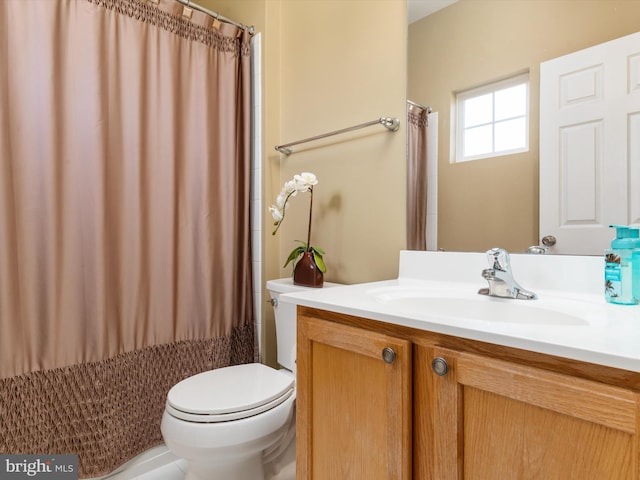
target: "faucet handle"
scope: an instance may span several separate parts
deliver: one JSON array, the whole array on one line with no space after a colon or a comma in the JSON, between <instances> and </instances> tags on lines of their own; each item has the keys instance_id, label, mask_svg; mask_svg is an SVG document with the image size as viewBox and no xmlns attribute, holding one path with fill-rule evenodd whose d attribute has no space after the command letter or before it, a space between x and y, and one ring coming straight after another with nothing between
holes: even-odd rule
<instances>
[{"instance_id":1,"label":"faucet handle","mask_svg":"<svg viewBox=\"0 0 640 480\"><path fill-rule=\"evenodd\" d=\"M486 252L488 258L489 264L493 269L503 271L510 271L510 258L509 254L505 249L499 248L492 248Z\"/></svg>"}]
</instances>

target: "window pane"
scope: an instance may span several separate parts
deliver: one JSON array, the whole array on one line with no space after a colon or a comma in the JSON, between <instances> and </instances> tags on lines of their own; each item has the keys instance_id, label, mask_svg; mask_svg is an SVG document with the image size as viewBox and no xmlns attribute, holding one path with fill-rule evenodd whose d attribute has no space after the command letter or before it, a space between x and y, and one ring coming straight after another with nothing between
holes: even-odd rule
<instances>
[{"instance_id":1,"label":"window pane","mask_svg":"<svg viewBox=\"0 0 640 480\"><path fill-rule=\"evenodd\" d=\"M489 153L492 151L492 133L493 129L492 125L477 127L465 130L464 147L464 157L468 157L478 155Z\"/></svg>"},{"instance_id":2,"label":"window pane","mask_svg":"<svg viewBox=\"0 0 640 480\"><path fill-rule=\"evenodd\" d=\"M525 148L526 146L526 125L525 118L523 117L517 119L501 122L495 124L495 152Z\"/></svg>"},{"instance_id":3,"label":"window pane","mask_svg":"<svg viewBox=\"0 0 640 480\"><path fill-rule=\"evenodd\" d=\"M465 100L464 103L464 124L465 128L471 127L492 122L492 94L491 93Z\"/></svg>"},{"instance_id":4,"label":"window pane","mask_svg":"<svg viewBox=\"0 0 640 480\"><path fill-rule=\"evenodd\" d=\"M526 111L527 97L526 99L527 91L526 84L522 84L495 92L495 119L496 121L525 115Z\"/></svg>"},{"instance_id":5,"label":"window pane","mask_svg":"<svg viewBox=\"0 0 640 480\"><path fill-rule=\"evenodd\" d=\"M526 151L529 147L529 75L525 73L470 89L456 94L456 106L455 131L455 161L465 161L504 155Z\"/></svg>"}]
</instances>

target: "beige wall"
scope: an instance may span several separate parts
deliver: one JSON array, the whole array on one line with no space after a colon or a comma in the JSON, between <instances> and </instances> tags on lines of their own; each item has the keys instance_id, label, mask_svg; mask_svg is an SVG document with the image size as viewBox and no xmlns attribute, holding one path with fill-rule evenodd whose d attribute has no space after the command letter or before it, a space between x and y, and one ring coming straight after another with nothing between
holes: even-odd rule
<instances>
[{"instance_id":1,"label":"beige wall","mask_svg":"<svg viewBox=\"0 0 640 480\"><path fill-rule=\"evenodd\" d=\"M327 280L344 283L355 283L396 277L399 252L405 246L405 166L406 30L406 12L403 1L321 0L314 1L286 0L282 2L281 135L280 143L286 143L386 116L402 118L401 129L393 134L381 126L375 126L315 143L294 147L295 153L288 157L272 153L273 145L268 146L269 162L281 165L281 184L303 170L318 175L319 183L314 192L314 220L312 230L312 243L326 249ZM295 199L276 238L266 238L267 243L280 242L280 260L284 259L295 245L294 240L306 238L309 195ZM280 275L290 275L288 269L280 271Z\"/></svg>"},{"instance_id":2,"label":"beige wall","mask_svg":"<svg viewBox=\"0 0 640 480\"><path fill-rule=\"evenodd\" d=\"M243 23L253 25L262 33L263 59L265 203L264 264L265 280L291 275L291 270L281 268L288 254L296 245L295 240L306 240L309 194L293 199L285 222L276 236L271 235L272 220L265 208L275 199L283 183L297 173L307 171L315 173L320 181L314 192L312 244L324 248L328 271L324 280L347 284L393 278L397 275L399 251L405 247L406 227L405 215L406 59L406 2L401 0L200 0L199 4ZM322 141L299 146L293 155L285 157L274 150L274 146L376 119L382 116L392 116L401 118L401 129L394 134L379 125ZM263 343L266 363L275 365L275 334L271 309L265 301Z\"/></svg>"},{"instance_id":3,"label":"beige wall","mask_svg":"<svg viewBox=\"0 0 640 480\"><path fill-rule=\"evenodd\" d=\"M524 251L529 245L538 244L538 182L539 64L544 61L640 30L640 0L461 0L455 4L409 26L408 68L408 91L410 99L433 107L439 114L439 181L438 214L439 247L449 250L484 250L498 245L513 251ZM531 98L530 152L459 164L450 164L450 128L453 93L526 70L530 70Z\"/></svg>"}]
</instances>

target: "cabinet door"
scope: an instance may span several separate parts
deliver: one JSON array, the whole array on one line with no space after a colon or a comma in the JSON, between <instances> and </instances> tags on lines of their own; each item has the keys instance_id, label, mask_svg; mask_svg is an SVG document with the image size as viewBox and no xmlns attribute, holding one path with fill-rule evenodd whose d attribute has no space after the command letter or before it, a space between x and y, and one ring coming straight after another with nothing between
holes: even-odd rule
<instances>
[{"instance_id":1,"label":"cabinet door","mask_svg":"<svg viewBox=\"0 0 640 480\"><path fill-rule=\"evenodd\" d=\"M300 315L298 319L297 360L297 478L322 480L361 479L411 479L411 345L409 341L365 330Z\"/></svg>"},{"instance_id":2,"label":"cabinet door","mask_svg":"<svg viewBox=\"0 0 640 480\"><path fill-rule=\"evenodd\" d=\"M628 479L638 480L640 449L638 438L639 395L627 390L595 382L471 354L436 348L434 358L445 360L449 370L440 377L433 371L435 391L433 416L434 420L435 476L438 480L459 479L497 480L512 479L577 480Z\"/></svg>"}]
</instances>

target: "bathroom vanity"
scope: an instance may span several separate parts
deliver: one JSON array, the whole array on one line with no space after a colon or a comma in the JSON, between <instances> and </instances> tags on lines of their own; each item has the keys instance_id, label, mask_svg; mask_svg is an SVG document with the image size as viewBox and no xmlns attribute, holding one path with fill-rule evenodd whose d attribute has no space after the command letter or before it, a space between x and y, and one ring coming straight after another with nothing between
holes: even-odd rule
<instances>
[{"instance_id":1,"label":"bathroom vanity","mask_svg":"<svg viewBox=\"0 0 640 480\"><path fill-rule=\"evenodd\" d=\"M640 479L640 307L611 306L602 300L602 259L583 257L512 256L514 273L522 285L537 292L539 300L526 301L477 296L478 287L483 287L480 271L487 266L483 255L418 252L401 252L399 279L294 295L285 300L298 304L297 478L438 479Z\"/></svg>"}]
</instances>

